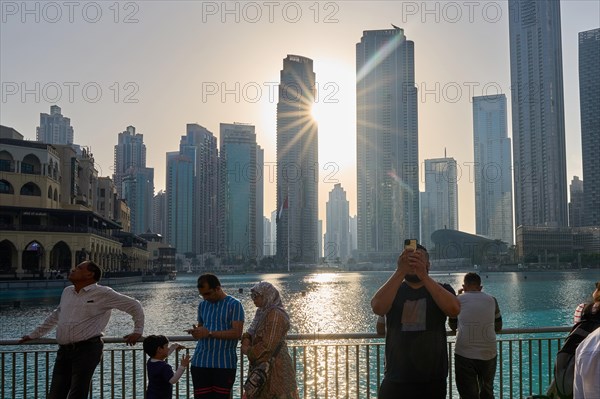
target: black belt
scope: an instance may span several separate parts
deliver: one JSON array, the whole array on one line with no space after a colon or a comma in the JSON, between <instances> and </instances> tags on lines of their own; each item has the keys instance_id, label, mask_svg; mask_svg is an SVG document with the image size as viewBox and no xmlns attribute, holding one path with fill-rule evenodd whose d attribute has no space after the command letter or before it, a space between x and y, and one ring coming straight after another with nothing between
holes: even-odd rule
<instances>
[{"instance_id":1,"label":"black belt","mask_svg":"<svg viewBox=\"0 0 600 399\"><path fill-rule=\"evenodd\" d=\"M62 345L58 346L65 349L74 349L84 345L95 343L102 342L101 336L96 336L85 340L76 342Z\"/></svg>"}]
</instances>

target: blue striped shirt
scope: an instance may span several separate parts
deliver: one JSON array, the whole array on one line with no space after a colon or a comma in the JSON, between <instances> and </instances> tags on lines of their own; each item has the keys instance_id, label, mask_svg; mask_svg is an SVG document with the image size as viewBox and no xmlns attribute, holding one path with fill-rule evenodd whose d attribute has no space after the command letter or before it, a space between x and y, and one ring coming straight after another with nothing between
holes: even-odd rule
<instances>
[{"instance_id":1,"label":"blue striped shirt","mask_svg":"<svg viewBox=\"0 0 600 399\"><path fill-rule=\"evenodd\" d=\"M238 341L229 339L217 339L213 337L198 340L193 358L190 364L195 367L214 368L224 368L233 369L237 368L237 354L236 350ZM228 295L223 299L215 303L204 300L199 303L198 310L198 322L212 332L217 331L231 330L233 321L244 321L244 311L240 301Z\"/></svg>"}]
</instances>

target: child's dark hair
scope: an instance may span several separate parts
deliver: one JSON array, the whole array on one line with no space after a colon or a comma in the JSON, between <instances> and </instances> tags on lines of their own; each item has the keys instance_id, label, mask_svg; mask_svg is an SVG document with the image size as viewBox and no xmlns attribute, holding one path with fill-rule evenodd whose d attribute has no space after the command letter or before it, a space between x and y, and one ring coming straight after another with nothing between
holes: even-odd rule
<instances>
[{"instance_id":1,"label":"child's dark hair","mask_svg":"<svg viewBox=\"0 0 600 399\"><path fill-rule=\"evenodd\" d=\"M155 356L158 349L164 345L169 343L168 339L163 335L151 335L146 337L143 341L143 349L146 354L151 357Z\"/></svg>"}]
</instances>

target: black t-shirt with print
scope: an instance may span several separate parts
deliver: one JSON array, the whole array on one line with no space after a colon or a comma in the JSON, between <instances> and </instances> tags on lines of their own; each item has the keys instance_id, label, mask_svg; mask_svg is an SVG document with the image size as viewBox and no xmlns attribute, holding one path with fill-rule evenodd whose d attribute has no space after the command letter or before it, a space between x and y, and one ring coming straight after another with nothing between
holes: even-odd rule
<instances>
[{"instance_id":1,"label":"black t-shirt with print","mask_svg":"<svg viewBox=\"0 0 600 399\"><path fill-rule=\"evenodd\" d=\"M386 316L386 357L385 378L398 383L416 383L445 380L448 374L448 358L446 344L446 316L434 301L432 297L425 287L414 289L404 282L398 290L390 311ZM455 293L451 286L447 284L441 284L448 292Z\"/></svg>"}]
</instances>

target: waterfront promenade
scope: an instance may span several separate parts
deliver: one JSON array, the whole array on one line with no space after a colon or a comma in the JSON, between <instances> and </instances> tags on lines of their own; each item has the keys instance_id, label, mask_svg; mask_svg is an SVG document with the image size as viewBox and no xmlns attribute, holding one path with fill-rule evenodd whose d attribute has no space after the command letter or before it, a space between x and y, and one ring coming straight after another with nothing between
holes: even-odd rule
<instances>
[{"instance_id":1,"label":"waterfront promenade","mask_svg":"<svg viewBox=\"0 0 600 399\"><path fill-rule=\"evenodd\" d=\"M347 398L366 399L375 398L383 374L384 340L373 333L350 334L293 334L288 336L289 348L296 370L296 376L302 398L328 399ZM529 329L506 329L498 337L498 367L495 383L496 398L522 398L529 395L544 393L551 380L554 357L570 327L550 327ZM17 341L0 341L1 388L0 393L2 398L26 399L41 396L48 388L50 372L55 354L52 340L41 340L28 345L17 345ZM133 348L125 347L120 338L105 338L107 343L103 360L95 373L91 398L105 399L110 398L143 398L146 383L145 362L146 358L139 345ZM174 398L191 398L191 377L188 371L181 379L175 391ZM239 365L232 399L241 398L241 385L249 365L244 359ZM194 343L189 336L172 336L169 341L182 343L186 348L186 353L193 352ZM453 370L451 361L448 382L448 398L458 398L453 376ZM449 333L448 344L449 358L453 360L454 337ZM175 367L178 363L181 353L170 360Z\"/></svg>"},{"instance_id":2,"label":"waterfront promenade","mask_svg":"<svg viewBox=\"0 0 600 399\"><path fill-rule=\"evenodd\" d=\"M377 289L389 276L391 272L345 272L341 273L314 273L226 275L220 276L226 292L240 299L246 311L246 327L251 323L255 308L249 295L249 288L260 280L267 280L279 287L291 319L290 348L303 398L374 398L383 373L384 340L374 334L376 317L370 309L369 300ZM555 355L569 328L575 306L590 296L595 281L600 279L599 270L573 272L497 273L482 274L484 290L497 298L503 314L505 330L499 337L500 358L496 382L496 398L520 398L532 393L543 393L547 387ZM34 329L57 304L62 288L44 290L26 290L0 291L0 296L9 295L20 301L20 307L6 306L0 308L1 373L0 384L5 390L2 398L33 398L48 384L56 349L52 341L24 346L12 345L17 338ZM188 336L181 336L182 332L194 322L199 299L196 287L196 274L183 274L175 281L123 284L118 291L139 299L146 311L146 334L166 334L193 350L194 344ZM144 377L144 357L140 344L133 348L127 347L117 338L108 340L103 362L95 376L93 398L143 398ZM131 317L121 312L114 312L106 332L106 337L121 337L131 330ZM432 273L435 280L449 283L458 290L464 273ZM187 398L191 383L186 374L180 383L177 398ZM234 398L239 398L242 376L248 365L241 363L238 373ZM452 359L453 337L449 335L448 348ZM556 326L547 332L541 327ZM453 386L452 372L448 381ZM459 398L452 390L452 398ZM174 356L170 363L177 363Z\"/></svg>"}]
</instances>

